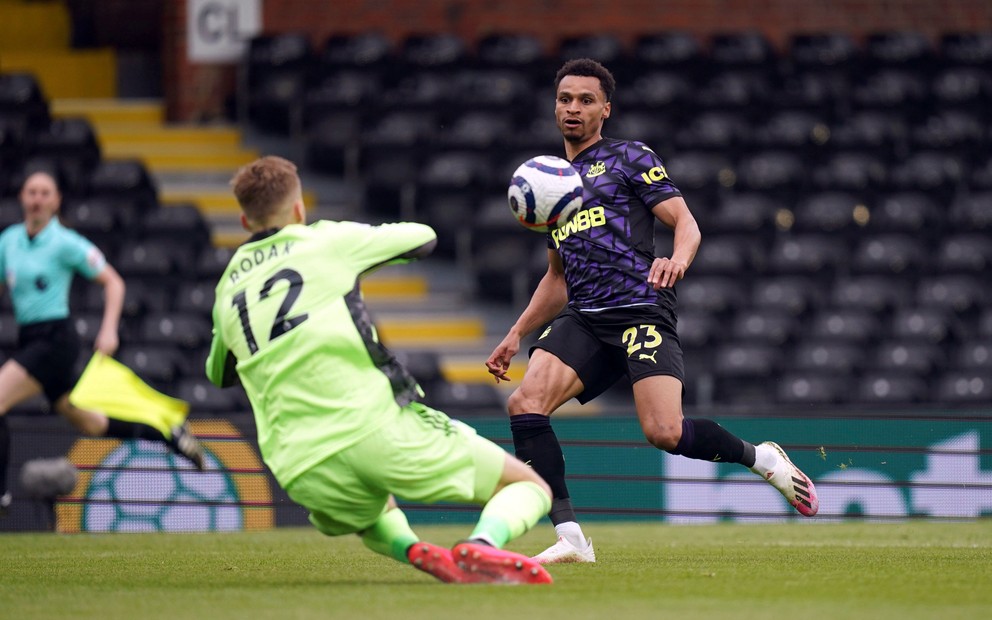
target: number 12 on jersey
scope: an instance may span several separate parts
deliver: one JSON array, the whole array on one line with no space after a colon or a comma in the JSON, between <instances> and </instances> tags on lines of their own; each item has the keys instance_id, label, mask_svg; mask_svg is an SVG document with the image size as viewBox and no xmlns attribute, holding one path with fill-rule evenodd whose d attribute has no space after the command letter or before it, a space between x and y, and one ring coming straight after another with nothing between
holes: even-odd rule
<instances>
[{"instance_id":1,"label":"number 12 on jersey","mask_svg":"<svg viewBox=\"0 0 992 620\"><path fill-rule=\"evenodd\" d=\"M302 291L303 283L303 278L297 271L290 269L282 269L265 281L258 297L259 302L266 299L270 296L274 287L280 280L284 280L288 283L283 300L274 319L269 336L269 342L298 326L309 318L307 313L290 316L290 311ZM237 308L241 325L250 353L254 354L260 349L257 342L250 323L248 311L248 296L246 290L240 290L233 296L232 305Z\"/></svg>"}]
</instances>

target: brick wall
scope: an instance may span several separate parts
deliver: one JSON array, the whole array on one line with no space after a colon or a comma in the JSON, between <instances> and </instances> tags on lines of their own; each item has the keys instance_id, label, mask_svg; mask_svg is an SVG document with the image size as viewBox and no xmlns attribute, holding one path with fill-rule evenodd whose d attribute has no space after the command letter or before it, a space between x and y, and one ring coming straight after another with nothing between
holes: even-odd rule
<instances>
[{"instance_id":1,"label":"brick wall","mask_svg":"<svg viewBox=\"0 0 992 620\"><path fill-rule=\"evenodd\" d=\"M399 42L409 33L450 31L471 42L493 32L515 31L535 35L553 52L560 37L607 31L629 42L642 33L670 29L684 30L696 34L704 41L715 33L757 29L780 48L797 32L844 31L859 39L872 32L891 30L916 30L935 40L944 32L992 30L992 0L490 0L484 3L477 0L264 0L263 18L266 32L306 31L318 49L329 34L376 30ZM209 98L222 95L234 83L229 70L191 67L185 59L185 0L169 0L166 12L165 66L170 119L188 119L200 113L198 108L216 106ZM200 103L188 101L196 92Z\"/></svg>"}]
</instances>

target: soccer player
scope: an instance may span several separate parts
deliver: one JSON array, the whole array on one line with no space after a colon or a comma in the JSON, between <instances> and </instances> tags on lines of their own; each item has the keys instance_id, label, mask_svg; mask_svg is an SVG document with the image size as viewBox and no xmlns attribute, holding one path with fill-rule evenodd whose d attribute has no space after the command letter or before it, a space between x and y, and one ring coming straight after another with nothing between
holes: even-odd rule
<instances>
[{"instance_id":1,"label":"soccer player","mask_svg":"<svg viewBox=\"0 0 992 620\"><path fill-rule=\"evenodd\" d=\"M111 357L118 348L118 327L125 291L124 281L94 245L76 232L62 226L57 216L61 203L61 196L55 178L46 172L36 172L27 177L19 194L25 221L8 227L0 235L0 272L10 293L18 330L18 348L0 368L0 512L10 506L11 496L6 486L10 439L5 414L17 404L43 393L56 411L86 435L161 441L202 469L202 450L185 423L175 426L167 436L151 425L112 417L103 412L79 407L70 402L70 393L80 377L74 369L82 346L69 318L69 292L74 275L79 274L105 287L105 299L102 323L93 346L96 351Z\"/></svg>"},{"instance_id":2,"label":"soccer player","mask_svg":"<svg viewBox=\"0 0 992 620\"><path fill-rule=\"evenodd\" d=\"M683 278L702 240L696 221L658 156L642 142L603 138L603 122L610 116L615 80L606 68L590 58L566 61L556 76L556 121L564 139L565 156L585 180L584 203L588 226L568 225L548 235L548 268L525 309L485 363L497 381L506 380L512 357L519 351L521 338L540 327L548 325L529 352L531 356L523 380L507 401L516 456L529 464L550 484L554 495L550 516L559 540L535 559L542 563L596 561L592 541L584 536L570 501L562 451L550 423L550 415L572 397L586 404L626 374L632 386L636 411L646 440L659 449L689 458L742 464L771 483L803 516L815 516L819 506L813 484L774 442L755 445L739 439L712 420L683 417L682 402L684 374L682 353L676 331L675 283ZM654 257L654 219L674 230L672 256Z\"/></svg>"},{"instance_id":3,"label":"soccer player","mask_svg":"<svg viewBox=\"0 0 992 620\"><path fill-rule=\"evenodd\" d=\"M410 261L430 254L437 242L433 229L413 222L372 226L351 222L318 221L309 226L295 164L269 155L242 167L231 182L242 211L241 221L252 237L236 251L218 284L213 312L214 334L205 372L214 384L229 386L239 377L252 405L262 458L292 500L309 510L311 523L328 537L356 533L371 550L422 570L445 582L551 583L551 576L534 560L500 548L529 529L550 509L551 493L545 482L531 469L469 427L417 402L423 394L417 382L379 341L360 293L359 278L383 265ZM424 503L445 502L485 504L471 538L448 549L418 540L393 496Z\"/></svg>"}]
</instances>

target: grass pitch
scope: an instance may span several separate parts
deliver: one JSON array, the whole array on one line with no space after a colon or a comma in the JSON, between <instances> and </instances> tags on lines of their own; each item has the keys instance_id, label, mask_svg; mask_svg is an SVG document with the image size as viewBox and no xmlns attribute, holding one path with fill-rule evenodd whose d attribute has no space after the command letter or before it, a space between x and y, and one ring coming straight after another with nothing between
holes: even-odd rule
<instances>
[{"instance_id":1,"label":"grass pitch","mask_svg":"<svg viewBox=\"0 0 992 620\"><path fill-rule=\"evenodd\" d=\"M967 523L801 523L693 526L588 523L586 532L594 538L599 563L549 567L556 581L552 586L445 585L416 570L371 553L354 537L327 539L312 529L288 529L258 533L69 535L13 534L0 536L0 616L7 618L139 618L146 619L349 618L511 620L517 618L623 620L630 618L728 619L769 618L975 619L992 617L992 520ZM524 553L536 553L550 543L554 533L545 522L509 547ZM424 539L452 545L469 527L417 527Z\"/></svg>"}]
</instances>

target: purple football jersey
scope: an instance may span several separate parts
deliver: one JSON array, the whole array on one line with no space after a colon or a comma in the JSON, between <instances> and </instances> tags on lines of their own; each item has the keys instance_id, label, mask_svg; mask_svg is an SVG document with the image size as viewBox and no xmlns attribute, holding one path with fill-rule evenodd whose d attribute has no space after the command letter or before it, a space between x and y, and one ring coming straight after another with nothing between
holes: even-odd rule
<instances>
[{"instance_id":1,"label":"purple football jersey","mask_svg":"<svg viewBox=\"0 0 992 620\"><path fill-rule=\"evenodd\" d=\"M646 280L654 257L654 216L650 209L658 203L681 194L668 177L661 158L642 142L604 138L577 155L572 164L582 177L584 185L583 207L565 226L549 233L549 247L558 250L564 265L570 305L579 309L591 310L657 303L675 312L674 289L653 290Z\"/></svg>"}]
</instances>

